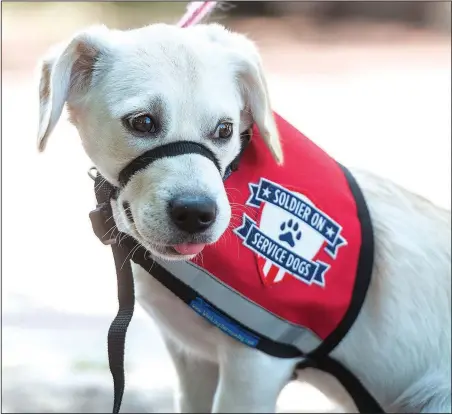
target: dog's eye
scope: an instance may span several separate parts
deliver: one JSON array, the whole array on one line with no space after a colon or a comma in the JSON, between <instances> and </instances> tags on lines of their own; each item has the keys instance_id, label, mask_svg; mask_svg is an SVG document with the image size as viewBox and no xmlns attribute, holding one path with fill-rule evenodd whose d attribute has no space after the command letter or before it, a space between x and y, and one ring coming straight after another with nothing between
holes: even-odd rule
<instances>
[{"instance_id":1,"label":"dog's eye","mask_svg":"<svg viewBox=\"0 0 452 414\"><path fill-rule=\"evenodd\" d=\"M233 132L233 124L228 122L224 122L220 124L219 124L215 133L215 138L226 139L230 138L232 136Z\"/></svg>"},{"instance_id":2,"label":"dog's eye","mask_svg":"<svg viewBox=\"0 0 452 414\"><path fill-rule=\"evenodd\" d=\"M153 133L157 131L156 125L151 116L147 114L143 115L142 115L134 117L128 119L128 123L131 129L138 132L143 133Z\"/></svg>"}]
</instances>

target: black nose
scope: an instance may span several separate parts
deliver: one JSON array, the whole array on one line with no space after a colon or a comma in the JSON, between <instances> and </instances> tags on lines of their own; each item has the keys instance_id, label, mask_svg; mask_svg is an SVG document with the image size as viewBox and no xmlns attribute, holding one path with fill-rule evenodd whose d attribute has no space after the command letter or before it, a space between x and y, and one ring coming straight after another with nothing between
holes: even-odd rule
<instances>
[{"instance_id":1,"label":"black nose","mask_svg":"<svg viewBox=\"0 0 452 414\"><path fill-rule=\"evenodd\" d=\"M169 206L169 210L171 218L178 228L191 234L200 232L205 230L212 225L216 217L217 212L215 201L205 196L179 196L170 201Z\"/></svg>"}]
</instances>

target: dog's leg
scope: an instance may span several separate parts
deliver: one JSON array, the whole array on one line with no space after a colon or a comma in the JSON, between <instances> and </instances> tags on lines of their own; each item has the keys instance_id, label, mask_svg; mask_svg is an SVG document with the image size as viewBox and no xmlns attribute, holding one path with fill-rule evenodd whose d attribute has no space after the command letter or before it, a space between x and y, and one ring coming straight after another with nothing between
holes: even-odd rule
<instances>
[{"instance_id":1,"label":"dog's leg","mask_svg":"<svg viewBox=\"0 0 452 414\"><path fill-rule=\"evenodd\" d=\"M165 340L167 348L172 358L179 380L179 394L177 400L177 410L182 413L210 413L212 410L213 401L218 382L218 365L210 361L201 359L196 355L189 354L184 350L179 347L170 340Z\"/></svg>"},{"instance_id":2,"label":"dog's leg","mask_svg":"<svg viewBox=\"0 0 452 414\"><path fill-rule=\"evenodd\" d=\"M219 383L213 407L213 413L275 413L278 396L283 388L291 379L296 360L283 359L275 358L238 343L229 343L226 347L220 347L219 352L220 374Z\"/></svg>"}]
</instances>

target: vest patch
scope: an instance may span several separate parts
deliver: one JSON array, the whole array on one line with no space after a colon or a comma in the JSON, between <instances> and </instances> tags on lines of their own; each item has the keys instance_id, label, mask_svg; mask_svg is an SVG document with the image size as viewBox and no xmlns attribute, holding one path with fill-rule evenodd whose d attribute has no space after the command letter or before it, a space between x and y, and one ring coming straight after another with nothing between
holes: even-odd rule
<instances>
[{"instance_id":1,"label":"vest patch","mask_svg":"<svg viewBox=\"0 0 452 414\"><path fill-rule=\"evenodd\" d=\"M314 259L322 248L334 260L337 256L339 247L346 245L347 241L341 236L342 227L321 210L306 196L298 192L290 190L265 178L261 178L259 183L249 183L250 195L245 205L259 209L258 224L244 212L242 224L233 231L243 240L243 245L253 251L256 255L259 271L264 285L269 285L281 282L287 274L309 285L314 284L324 287L326 283L325 276L331 265Z\"/></svg>"}]
</instances>

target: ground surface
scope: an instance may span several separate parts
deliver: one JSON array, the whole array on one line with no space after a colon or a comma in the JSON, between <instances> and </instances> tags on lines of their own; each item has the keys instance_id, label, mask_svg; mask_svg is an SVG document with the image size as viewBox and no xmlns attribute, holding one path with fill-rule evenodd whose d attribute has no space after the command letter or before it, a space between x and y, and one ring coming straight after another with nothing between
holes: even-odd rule
<instances>
[{"instance_id":1,"label":"ground surface","mask_svg":"<svg viewBox=\"0 0 452 414\"><path fill-rule=\"evenodd\" d=\"M106 335L110 321L116 312L116 288L113 264L109 249L101 245L91 232L88 213L94 205L92 183L86 173L90 164L83 153L74 128L63 119L55 131L45 154L37 155L34 144L37 121L37 90L32 77L32 66L51 36L28 52L23 37L8 32L3 52L2 128L3 216L3 277L2 288L3 322L2 340L3 346L3 412L107 412L111 407L112 393L106 353ZM316 142L345 164L365 167L388 177L450 209L451 121L450 37L392 27L383 32L379 29L343 29L340 37L307 27L296 35L286 29L297 23L292 21L262 30L262 21L254 20L235 24L258 38L269 74L269 82L275 108ZM127 386L123 412L163 412L171 410L171 391L175 383L174 372L154 324L138 309L130 328L127 345ZM308 388L288 388L281 399L281 409L311 411L334 410L328 401Z\"/></svg>"}]
</instances>

